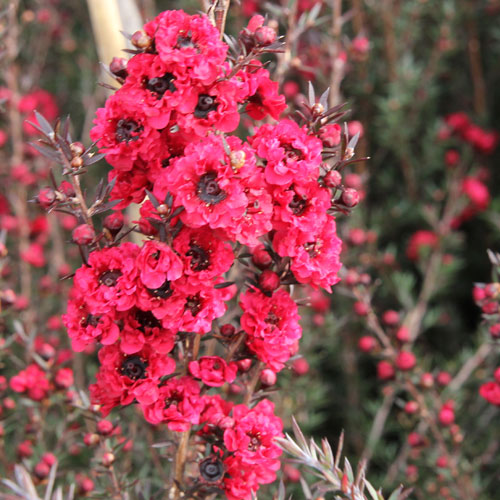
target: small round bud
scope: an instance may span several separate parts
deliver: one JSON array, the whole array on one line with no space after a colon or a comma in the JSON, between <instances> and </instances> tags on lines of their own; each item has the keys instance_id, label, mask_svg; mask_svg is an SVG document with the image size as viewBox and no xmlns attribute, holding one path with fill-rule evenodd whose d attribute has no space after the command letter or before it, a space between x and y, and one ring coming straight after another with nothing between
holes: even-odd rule
<instances>
[{"instance_id":1,"label":"small round bud","mask_svg":"<svg viewBox=\"0 0 500 500\"><path fill-rule=\"evenodd\" d=\"M324 111L324 106L320 103L315 103L312 107L312 111L313 113L318 115L323 113Z\"/></svg>"},{"instance_id":2,"label":"small round bud","mask_svg":"<svg viewBox=\"0 0 500 500\"><path fill-rule=\"evenodd\" d=\"M332 188L336 188L340 186L342 182L342 177L339 171L335 170L331 170L325 175L324 180L326 186Z\"/></svg>"},{"instance_id":3,"label":"small round bud","mask_svg":"<svg viewBox=\"0 0 500 500\"><path fill-rule=\"evenodd\" d=\"M382 319L383 323L389 326L394 326L398 324L400 319L399 317L399 313L396 311L392 310L388 310L383 313Z\"/></svg>"},{"instance_id":4,"label":"small round bud","mask_svg":"<svg viewBox=\"0 0 500 500\"><path fill-rule=\"evenodd\" d=\"M160 204L157 208L157 213L160 215L164 215L164 216L169 214L170 210L166 204Z\"/></svg>"},{"instance_id":5,"label":"small round bud","mask_svg":"<svg viewBox=\"0 0 500 500\"><path fill-rule=\"evenodd\" d=\"M105 453L104 452L102 459L102 464L106 467L111 467L115 460L115 457L113 453L109 452Z\"/></svg>"},{"instance_id":6,"label":"small round bud","mask_svg":"<svg viewBox=\"0 0 500 500\"><path fill-rule=\"evenodd\" d=\"M54 454L50 452L47 452L42 455L41 460L45 463L50 467L51 467L56 463L58 462L57 458Z\"/></svg>"},{"instance_id":7,"label":"small round bud","mask_svg":"<svg viewBox=\"0 0 500 500\"><path fill-rule=\"evenodd\" d=\"M360 199L360 194L359 196L359 192L352 188L346 188L343 192L341 198L342 201L346 206L351 208L355 206L359 203Z\"/></svg>"},{"instance_id":8,"label":"small round bud","mask_svg":"<svg viewBox=\"0 0 500 500\"><path fill-rule=\"evenodd\" d=\"M41 189L37 197L38 202L42 207L46 209L50 207L56 200L56 195L55 191L51 188L49 187L48 187Z\"/></svg>"},{"instance_id":9,"label":"small round bud","mask_svg":"<svg viewBox=\"0 0 500 500\"><path fill-rule=\"evenodd\" d=\"M128 76L127 67L127 60L123 58L117 57L113 57L109 67L110 72L115 76L119 78L124 79Z\"/></svg>"},{"instance_id":10,"label":"small round bud","mask_svg":"<svg viewBox=\"0 0 500 500\"><path fill-rule=\"evenodd\" d=\"M354 303L353 308L355 313L359 316L364 316L368 315L369 309L369 305L364 302L360 301L358 301Z\"/></svg>"},{"instance_id":11,"label":"small round bud","mask_svg":"<svg viewBox=\"0 0 500 500\"><path fill-rule=\"evenodd\" d=\"M232 170L237 171L244 166L246 156L245 151L241 150L236 150L238 151L231 151L230 155L230 159Z\"/></svg>"},{"instance_id":12,"label":"small round bud","mask_svg":"<svg viewBox=\"0 0 500 500\"><path fill-rule=\"evenodd\" d=\"M450 373L443 371L437 375L436 380L437 384L443 387L447 386L450 383L452 378Z\"/></svg>"},{"instance_id":13,"label":"small round bud","mask_svg":"<svg viewBox=\"0 0 500 500\"><path fill-rule=\"evenodd\" d=\"M452 424L455 419L454 410L447 406L443 406L440 411L438 416L440 424L444 426L448 426Z\"/></svg>"},{"instance_id":14,"label":"small round bud","mask_svg":"<svg viewBox=\"0 0 500 500\"><path fill-rule=\"evenodd\" d=\"M259 247L254 250L252 257L252 261L254 265L258 268L262 270L268 268L272 262L272 258L268 251L263 247Z\"/></svg>"},{"instance_id":15,"label":"small round bud","mask_svg":"<svg viewBox=\"0 0 500 500\"><path fill-rule=\"evenodd\" d=\"M420 385L424 388L429 388L433 387L434 383L434 379L432 374L428 372L424 373L423 373L420 379Z\"/></svg>"},{"instance_id":16,"label":"small round bud","mask_svg":"<svg viewBox=\"0 0 500 500\"><path fill-rule=\"evenodd\" d=\"M76 156L80 156L84 153L85 149L84 145L80 142L74 142L70 144L70 150L74 157Z\"/></svg>"},{"instance_id":17,"label":"small round bud","mask_svg":"<svg viewBox=\"0 0 500 500\"><path fill-rule=\"evenodd\" d=\"M114 426L111 421L105 420L100 420L97 424L97 432L102 435L106 436L111 434L114 428Z\"/></svg>"},{"instance_id":18,"label":"small round bud","mask_svg":"<svg viewBox=\"0 0 500 500\"><path fill-rule=\"evenodd\" d=\"M259 279L259 284L263 291L272 292L277 289L280 285L280 279L278 275L274 272L270 270L266 269L260 274Z\"/></svg>"},{"instance_id":19,"label":"small round bud","mask_svg":"<svg viewBox=\"0 0 500 500\"><path fill-rule=\"evenodd\" d=\"M68 197L74 197L76 193L75 192L74 188L70 182L66 181L62 181L58 188L58 191Z\"/></svg>"},{"instance_id":20,"label":"small round bud","mask_svg":"<svg viewBox=\"0 0 500 500\"><path fill-rule=\"evenodd\" d=\"M250 368L252 364L252 360L249 358L245 358L247 359L238 360L237 363L239 371L244 372L248 371Z\"/></svg>"},{"instance_id":21,"label":"small round bud","mask_svg":"<svg viewBox=\"0 0 500 500\"><path fill-rule=\"evenodd\" d=\"M411 432L408 436L407 441L410 446L414 448L415 447L421 446L424 444L424 440L422 436L419 433L415 432Z\"/></svg>"},{"instance_id":22,"label":"small round bud","mask_svg":"<svg viewBox=\"0 0 500 500\"><path fill-rule=\"evenodd\" d=\"M396 357L395 364L398 369L402 371L408 371L414 368L416 362L416 358L414 354L408 351L400 351Z\"/></svg>"},{"instance_id":23,"label":"small round bud","mask_svg":"<svg viewBox=\"0 0 500 500\"><path fill-rule=\"evenodd\" d=\"M401 326L398 330L396 334L396 337L400 342L405 343L409 342L410 338L410 334L408 328L404 326Z\"/></svg>"},{"instance_id":24,"label":"small round bud","mask_svg":"<svg viewBox=\"0 0 500 500\"><path fill-rule=\"evenodd\" d=\"M47 464L43 462L40 462L34 466L34 474L37 478L41 480L44 479L48 477L50 473L50 468Z\"/></svg>"},{"instance_id":25,"label":"small round bud","mask_svg":"<svg viewBox=\"0 0 500 500\"><path fill-rule=\"evenodd\" d=\"M310 368L309 364L305 358L298 358L293 361L292 365L292 369L295 374L299 376L302 376L308 373Z\"/></svg>"},{"instance_id":26,"label":"small round bud","mask_svg":"<svg viewBox=\"0 0 500 500\"><path fill-rule=\"evenodd\" d=\"M374 337L370 336L364 336L359 339L358 345L359 349L363 352L368 353L372 351L376 348L377 344L377 343Z\"/></svg>"},{"instance_id":27,"label":"small round bud","mask_svg":"<svg viewBox=\"0 0 500 500\"><path fill-rule=\"evenodd\" d=\"M255 39L258 45L265 46L272 44L277 38L276 31L272 28L268 26L260 26L255 32Z\"/></svg>"},{"instance_id":28,"label":"small round bud","mask_svg":"<svg viewBox=\"0 0 500 500\"><path fill-rule=\"evenodd\" d=\"M71 167L76 170L82 167L84 163L82 158L79 156L75 156L71 161Z\"/></svg>"},{"instance_id":29,"label":"small round bud","mask_svg":"<svg viewBox=\"0 0 500 500\"><path fill-rule=\"evenodd\" d=\"M93 228L87 224L82 224L73 229L72 235L73 241L79 245L90 245L95 238L95 232Z\"/></svg>"},{"instance_id":30,"label":"small round bud","mask_svg":"<svg viewBox=\"0 0 500 500\"><path fill-rule=\"evenodd\" d=\"M447 468L448 464L448 460L446 456L440 456L436 461L436 466L439 468Z\"/></svg>"},{"instance_id":31,"label":"small round bud","mask_svg":"<svg viewBox=\"0 0 500 500\"><path fill-rule=\"evenodd\" d=\"M112 235L116 236L122 228L124 224L124 218L121 212L117 211L110 214L110 215L106 216L103 222L104 227L109 230Z\"/></svg>"},{"instance_id":32,"label":"small round bud","mask_svg":"<svg viewBox=\"0 0 500 500\"><path fill-rule=\"evenodd\" d=\"M133 44L136 48L143 49L147 49L151 47L153 42L153 40L146 32L142 30L138 30L132 35L131 40L132 46Z\"/></svg>"},{"instance_id":33,"label":"small round bud","mask_svg":"<svg viewBox=\"0 0 500 500\"><path fill-rule=\"evenodd\" d=\"M260 380L263 385L267 386L271 386L275 384L277 380L277 378L276 373L269 369L265 369L261 372L260 376Z\"/></svg>"},{"instance_id":34,"label":"small round bud","mask_svg":"<svg viewBox=\"0 0 500 500\"><path fill-rule=\"evenodd\" d=\"M417 402L415 401L409 401L405 404L404 411L408 414L414 414L419 410L419 406Z\"/></svg>"},{"instance_id":35,"label":"small round bud","mask_svg":"<svg viewBox=\"0 0 500 500\"><path fill-rule=\"evenodd\" d=\"M236 329L235 328L232 324L225 324L221 326L220 331L223 336L228 337L232 337L235 333Z\"/></svg>"},{"instance_id":36,"label":"small round bud","mask_svg":"<svg viewBox=\"0 0 500 500\"><path fill-rule=\"evenodd\" d=\"M380 380L389 380L393 378L394 378L395 372L394 367L387 361L380 361L377 366L377 375Z\"/></svg>"},{"instance_id":37,"label":"small round bud","mask_svg":"<svg viewBox=\"0 0 500 500\"><path fill-rule=\"evenodd\" d=\"M86 433L83 439L84 444L89 447L93 447L99 443L100 439L98 435L94 433Z\"/></svg>"}]
</instances>

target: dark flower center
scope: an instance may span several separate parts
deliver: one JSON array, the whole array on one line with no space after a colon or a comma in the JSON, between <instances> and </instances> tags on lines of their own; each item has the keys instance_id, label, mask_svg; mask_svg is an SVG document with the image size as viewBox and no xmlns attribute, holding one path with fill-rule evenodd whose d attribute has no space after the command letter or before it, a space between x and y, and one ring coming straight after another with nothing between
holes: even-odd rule
<instances>
[{"instance_id":1,"label":"dark flower center","mask_svg":"<svg viewBox=\"0 0 500 500\"><path fill-rule=\"evenodd\" d=\"M283 149L284 147L286 159L295 160L295 161L303 159L303 152L300 150L294 147L290 144L282 144Z\"/></svg>"},{"instance_id":2,"label":"dark flower center","mask_svg":"<svg viewBox=\"0 0 500 500\"><path fill-rule=\"evenodd\" d=\"M209 112L217 109L218 104L215 97L205 94L200 94L198 98L198 102L193 115L197 118L206 118Z\"/></svg>"},{"instance_id":3,"label":"dark flower center","mask_svg":"<svg viewBox=\"0 0 500 500\"><path fill-rule=\"evenodd\" d=\"M117 123L115 137L118 142L127 142L138 139L139 135L143 130L143 127L138 124L138 123L131 119L120 119Z\"/></svg>"},{"instance_id":4,"label":"dark flower center","mask_svg":"<svg viewBox=\"0 0 500 500\"><path fill-rule=\"evenodd\" d=\"M250 442L248 446L248 450L253 451L255 451L260 447L261 443L260 436L258 433L254 435L250 435Z\"/></svg>"},{"instance_id":5,"label":"dark flower center","mask_svg":"<svg viewBox=\"0 0 500 500\"><path fill-rule=\"evenodd\" d=\"M180 49L185 48L197 48L196 42L195 44L192 39L192 35L191 31L188 31L186 35L187 36L178 36L177 41L176 48Z\"/></svg>"},{"instance_id":6,"label":"dark flower center","mask_svg":"<svg viewBox=\"0 0 500 500\"><path fill-rule=\"evenodd\" d=\"M195 316L199 313L202 308L202 304L198 293L197 295L193 296L188 296L186 300L185 309L189 310L194 318L194 316Z\"/></svg>"},{"instance_id":7,"label":"dark flower center","mask_svg":"<svg viewBox=\"0 0 500 500\"><path fill-rule=\"evenodd\" d=\"M199 465L200 474L205 481L210 482L217 482L223 477L224 473L224 466L222 461L218 458L214 456L210 456L203 460Z\"/></svg>"},{"instance_id":8,"label":"dark flower center","mask_svg":"<svg viewBox=\"0 0 500 500\"><path fill-rule=\"evenodd\" d=\"M173 82L175 81L175 77L172 73L167 73L161 77L155 77L148 80L146 84L146 88L150 91L157 94L158 98L161 98L168 89L170 92L174 92L177 90Z\"/></svg>"},{"instance_id":9,"label":"dark flower center","mask_svg":"<svg viewBox=\"0 0 500 500\"><path fill-rule=\"evenodd\" d=\"M148 292L152 295L156 297L158 297L162 299L166 299L172 295L173 291L171 288L171 284L170 281L166 280L162 285L161 287L154 289L147 288Z\"/></svg>"},{"instance_id":10,"label":"dark flower center","mask_svg":"<svg viewBox=\"0 0 500 500\"><path fill-rule=\"evenodd\" d=\"M147 362L143 361L139 356L131 356L124 359L121 366L121 374L126 376L131 379L134 380L142 379L146 377Z\"/></svg>"},{"instance_id":11,"label":"dark flower center","mask_svg":"<svg viewBox=\"0 0 500 500\"><path fill-rule=\"evenodd\" d=\"M100 320L100 316L95 316L91 314L87 314L89 315L83 320L82 319L81 325L84 327L92 326L94 328L98 326Z\"/></svg>"},{"instance_id":12,"label":"dark flower center","mask_svg":"<svg viewBox=\"0 0 500 500\"><path fill-rule=\"evenodd\" d=\"M308 242L303 245L304 249L306 250L310 257L312 259L316 258L319 254L319 250L318 246L316 242Z\"/></svg>"},{"instance_id":13,"label":"dark flower center","mask_svg":"<svg viewBox=\"0 0 500 500\"><path fill-rule=\"evenodd\" d=\"M161 325L158 319L153 315L151 311L147 311L137 310L135 317L137 321L138 321L140 325L139 329L144 333L145 333L146 328L161 328Z\"/></svg>"},{"instance_id":14,"label":"dark flower center","mask_svg":"<svg viewBox=\"0 0 500 500\"><path fill-rule=\"evenodd\" d=\"M278 325L280 318L272 311L270 311L267 316L265 320L266 323L273 325Z\"/></svg>"},{"instance_id":15,"label":"dark flower center","mask_svg":"<svg viewBox=\"0 0 500 500\"><path fill-rule=\"evenodd\" d=\"M118 278L122 275L121 271L117 270L110 270L101 274L99 278L99 283L105 286L109 287L113 287L117 284Z\"/></svg>"},{"instance_id":16,"label":"dark flower center","mask_svg":"<svg viewBox=\"0 0 500 500\"><path fill-rule=\"evenodd\" d=\"M217 172L208 172L201 176L198 182L197 187L197 193L200 199L205 202L213 205L218 203L226 198L226 192L221 189L217 181Z\"/></svg>"},{"instance_id":17,"label":"dark flower center","mask_svg":"<svg viewBox=\"0 0 500 500\"><path fill-rule=\"evenodd\" d=\"M192 257L191 258L190 266L193 271L199 271L206 270L210 265L209 256L205 250L201 247L193 243L190 243L190 249L186 252L186 256Z\"/></svg>"},{"instance_id":18,"label":"dark flower center","mask_svg":"<svg viewBox=\"0 0 500 500\"><path fill-rule=\"evenodd\" d=\"M307 199L297 194L295 194L292 200L288 205L293 214L299 216L303 214L307 206Z\"/></svg>"}]
</instances>

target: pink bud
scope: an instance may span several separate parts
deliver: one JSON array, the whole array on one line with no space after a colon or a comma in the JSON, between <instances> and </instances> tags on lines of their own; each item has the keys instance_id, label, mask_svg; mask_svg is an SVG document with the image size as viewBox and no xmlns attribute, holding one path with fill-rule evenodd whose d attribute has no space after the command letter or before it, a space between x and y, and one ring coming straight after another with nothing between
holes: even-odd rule
<instances>
[{"instance_id":1,"label":"pink bud","mask_svg":"<svg viewBox=\"0 0 500 500\"><path fill-rule=\"evenodd\" d=\"M269 369L265 369L261 372L260 376L260 380L263 385L270 386L274 385L276 383L277 379L276 373Z\"/></svg>"},{"instance_id":2,"label":"pink bud","mask_svg":"<svg viewBox=\"0 0 500 500\"><path fill-rule=\"evenodd\" d=\"M342 201L346 206L351 208L355 206L359 203L360 199L360 197L359 192L352 188L346 188L343 192L341 198Z\"/></svg>"},{"instance_id":3,"label":"pink bud","mask_svg":"<svg viewBox=\"0 0 500 500\"><path fill-rule=\"evenodd\" d=\"M81 224L74 229L72 233L73 241L79 245L89 245L95 238L95 233L93 228L87 224Z\"/></svg>"}]
</instances>

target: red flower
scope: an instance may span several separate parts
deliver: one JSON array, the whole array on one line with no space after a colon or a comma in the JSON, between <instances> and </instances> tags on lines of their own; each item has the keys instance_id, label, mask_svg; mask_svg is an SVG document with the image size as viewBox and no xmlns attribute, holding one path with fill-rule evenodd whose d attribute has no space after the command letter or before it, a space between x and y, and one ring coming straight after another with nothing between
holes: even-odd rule
<instances>
[{"instance_id":1,"label":"red flower","mask_svg":"<svg viewBox=\"0 0 500 500\"><path fill-rule=\"evenodd\" d=\"M204 400L200 396L200 388L197 382L189 376L178 378L170 378L164 385L159 388L159 395L154 403L146 405L142 405L145 419L152 424L166 423L169 429L175 431L182 432L189 429L192 424L196 425L200 423L200 416L204 408Z\"/></svg>"},{"instance_id":2,"label":"red flower","mask_svg":"<svg viewBox=\"0 0 500 500\"><path fill-rule=\"evenodd\" d=\"M338 275L341 265L339 258L342 244L341 240L337 237L335 220L332 216L328 216L323 226L315 233L308 233L296 230L292 231L278 231L273 240L273 245L277 253L283 257L292 257L291 269L298 282L307 283L315 288L320 286L331 293L331 286L337 283L340 279Z\"/></svg>"},{"instance_id":3,"label":"red flower","mask_svg":"<svg viewBox=\"0 0 500 500\"><path fill-rule=\"evenodd\" d=\"M439 243L439 239L437 235L432 231L424 230L419 230L414 233L411 237L407 247L406 252L408 259L415 261L419 260L422 252L427 249L433 249L437 247Z\"/></svg>"},{"instance_id":4,"label":"red flower","mask_svg":"<svg viewBox=\"0 0 500 500\"><path fill-rule=\"evenodd\" d=\"M177 254L165 243L154 241L147 241L141 249L136 259L136 264L140 272L139 276L142 283L146 288L155 289L160 287L167 281L172 281L181 277L183 272L183 263Z\"/></svg>"},{"instance_id":5,"label":"red flower","mask_svg":"<svg viewBox=\"0 0 500 500\"><path fill-rule=\"evenodd\" d=\"M496 406L500 406L500 382L495 381L491 381L486 383L481 386L479 391L480 395L490 403Z\"/></svg>"},{"instance_id":6,"label":"red flower","mask_svg":"<svg viewBox=\"0 0 500 500\"><path fill-rule=\"evenodd\" d=\"M29 398L35 401L40 401L48 396L50 388L50 384L45 372L36 364L30 364L27 368L11 378L10 383L11 390L21 393L26 393Z\"/></svg>"},{"instance_id":7,"label":"red flower","mask_svg":"<svg viewBox=\"0 0 500 500\"><path fill-rule=\"evenodd\" d=\"M136 301L136 278L137 274L136 259L139 249L137 245L127 242L118 247L105 248L91 253L88 260L88 264L77 270L74 279L74 295L85 303L90 313L94 315L105 314L115 310L124 311L134 306Z\"/></svg>"},{"instance_id":8,"label":"red flower","mask_svg":"<svg viewBox=\"0 0 500 500\"><path fill-rule=\"evenodd\" d=\"M284 364L297 349L297 342L303 332L298 322L300 318L297 311L297 305L285 290L279 289L270 297L254 289L250 289L240 297L240 305L244 312L241 319L241 326L248 335L246 342L248 347L259 359L267 364L269 368L277 372L283 368Z\"/></svg>"},{"instance_id":9,"label":"red flower","mask_svg":"<svg viewBox=\"0 0 500 500\"><path fill-rule=\"evenodd\" d=\"M227 364L225 360L217 356L202 356L196 361L189 362L189 372L196 378L200 378L203 382L205 384L212 387L219 387L223 385L227 382L233 382L237 373L237 365L233 362Z\"/></svg>"},{"instance_id":10,"label":"red flower","mask_svg":"<svg viewBox=\"0 0 500 500\"><path fill-rule=\"evenodd\" d=\"M184 274L188 276L191 283L197 282L202 283L206 283L229 270L233 263L234 259L234 255L230 244L222 239L221 234L206 227L195 229L184 227L174 240L173 245L174 250L179 254L184 263Z\"/></svg>"},{"instance_id":11,"label":"red flower","mask_svg":"<svg viewBox=\"0 0 500 500\"><path fill-rule=\"evenodd\" d=\"M142 350L133 355L126 356L117 345L103 347L99 352L100 369L96 376L96 383L89 387L92 403L101 405L101 412L105 416L115 407L119 405L127 405L136 400L143 405L153 404L160 396L158 385L161 377L171 374L175 369L175 361L170 357L154 352L150 346L144 345Z\"/></svg>"},{"instance_id":12,"label":"red flower","mask_svg":"<svg viewBox=\"0 0 500 500\"><path fill-rule=\"evenodd\" d=\"M250 143L257 153L265 162L265 176L267 182L281 186L289 186L294 182L318 178L321 159L322 143L318 138L308 135L305 128L300 128L295 122L288 120L282 120L275 125L262 125L253 136L249 138Z\"/></svg>"}]
</instances>

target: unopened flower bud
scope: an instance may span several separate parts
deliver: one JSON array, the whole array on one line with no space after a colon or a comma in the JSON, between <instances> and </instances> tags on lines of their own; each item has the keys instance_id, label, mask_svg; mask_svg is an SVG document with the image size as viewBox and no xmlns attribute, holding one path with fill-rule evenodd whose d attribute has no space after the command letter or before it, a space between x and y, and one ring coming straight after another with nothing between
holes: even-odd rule
<instances>
[{"instance_id":1,"label":"unopened flower bud","mask_svg":"<svg viewBox=\"0 0 500 500\"><path fill-rule=\"evenodd\" d=\"M269 369L265 369L261 372L260 376L260 380L263 385L270 386L274 385L276 383L277 379L276 373Z\"/></svg>"},{"instance_id":2,"label":"unopened flower bud","mask_svg":"<svg viewBox=\"0 0 500 500\"><path fill-rule=\"evenodd\" d=\"M255 32L255 39L258 45L265 46L272 44L276 39L277 35L275 30L269 26L260 26Z\"/></svg>"},{"instance_id":3,"label":"unopened flower bud","mask_svg":"<svg viewBox=\"0 0 500 500\"><path fill-rule=\"evenodd\" d=\"M309 364L305 358L298 358L293 361L292 365L292 369L295 374L299 376L303 376L309 372Z\"/></svg>"},{"instance_id":4,"label":"unopened flower bud","mask_svg":"<svg viewBox=\"0 0 500 500\"><path fill-rule=\"evenodd\" d=\"M109 452L106 453L105 452L102 458L102 464L106 467L111 467L115 460L115 457L113 453Z\"/></svg>"},{"instance_id":5,"label":"unopened flower bud","mask_svg":"<svg viewBox=\"0 0 500 500\"><path fill-rule=\"evenodd\" d=\"M238 151L231 151L230 155L230 159L232 170L237 171L244 166L246 156L245 151L241 150L236 150Z\"/></svg>"},{"instance_id":6,"label":"unopened flower bud","mask_svg":"<svg viewBox=\"0 0 500 500\"><path fill-rule=\"evenodd\" d=\"M80 142L77 141L70 144L70 149L73 156L80 156L84 153L85 149L84 145Z\"/></svg>"},{"instance_id":7,"label":"unopened flower bud","mask_svg":"<svg viewBox=\"0 0 500 500\"><path fill-rule=\"evenodd\" d=\"M98 434L94 433L86 433L83 439L84 444L89 447L92 447L98 444L100 440Z\"/></svg>"},{"instance_id":8,"label":"unopened flower bud","mask_svg":"<svg viewBox=\"0 0 500 500\"><path fill-rule=\"evenodd\" d=\"M434 379L432 374L428 372L424 373L423 373L420 379L420 385L424 388L429 388L433 387L434 383Z\"/></svg>"},{"instance_id":9,"label":"unopened flower bud","mask_svg":"<svg viewBox=\"0 0 500 500\"><path fill-rule=\"evenodd\" d=\"M82 224L73 229L72 235L73 241L79 245L89 245L95 238L95 232L93 228L87 224Z\"/></svg>"},{"instance_id":10,"label":"unopened flower bud","mask_svg":"<svg viewBox=\"0 0 500 500\"><path fill-rule=\"evenodd\" d=\"M325 175L324 180L326 186L332 188L336 188L340 186L342 182L342 177L339 171L335 170L331 170Z\"/></svg>"},{"instance_id":11,"label":"unopened flower bud","mask_svg":"<svg viewBox=\"0 0 500 500\"><path fill-rule=\"evenodd\" d=\"M359 192L352 188L346 188L343 192L341 198L342 201L346 206L351 208L355 206L359 203L360 199L360 194L359 196Z\"/></svg>"},{"instance_id":12,"label":"unopened flower bud","mask_svg":"<svg viewBox=\"0 0 500 500\"><path fill-rule=\"evenodd\" d=\"M103 222L104 227L109 230L112 235L116 236L122 228L124 224L124 218L121 212L117 211L112 213L105 218Z\"/></svg>"},{"instance_id":13,"label":"unopened flower bud","mask_svg":"<svg viewBox=\"0 0 500 500\"><path fill-rule=\"evenodd\" d=\"M239 371L244 372L248 371L250 369L252 362L253 361L249 358L244 358L246 359L238 360L237 363Z\"/></svg>"},{"instance_id":14,"label":"unopened flower bud","mask_svg":"<svg viewBox=\"0 0 500 500\"><path fill-rule=\"evenodd\" d=\"M37 478L41 480L46 478L49 476L50 472L50 467L44 462L40 462L34 466L34 474Z\"/></svg>"},{"instance_id":15,"label":"unopened flower bud","mask_svg":"<svg viewBox=\"0 0 500 500\"><path fill-rule=\"evenodd\" d=\"M37 197L38 202L42 207L46 209L50 207L56 200L56 195L55 191L51 188L49 187L48 187L41 189Z\"/></svg>"},{"instance_id":16,"label":"unopened flower bud","mask_svg":"<svg viewBox=\"0 0 500 500\"><path fill-rule=\"evenodd\" d=\"M318 115L324 112L324 106L320 103L315 103L312 107L312 111L313 113Z\"/></svg>"},{"instance_id":17,"label":"unopened flower bud","mask_svg":"<svg viewBox=\"0 0 500 500\"><path fill-rule=\"evenodd\" d=\"M408 414L414 414L419 410L419 406L417 402L415 401L409 401L405 404L404 411Z\"/></svg>"},{"instance_id":18,"label":"unopened flower bud","mask_svg":"<svg viewBox=\"0 0 500 500\"><path fill-rule=\"evenodd\" d=\"M133 45L137 48L142 49L146 49L150 48L153 42L153 40L146 32L142 30L138 30L132 35L131 40L132 45Z\"/></svg>"},{"instance_id":19,"label":"unopened flower bud","mask_svg":"<svg viewBox=\"0 0 500 500\"><path fill-rule=\"evenodd\" d=\"M358 346L361 351L364 352L368 353L374 350L377 345L377 343L374 337L370 336L362 336L358 342Z\"/></svg>"},{"instance_id":20,"label":"unopened flower bud","mask_svg":"<svg viewBox=\"0 0 500 500\"><path fill-rule=\"evenodd\" d=\"M125 79L128 75L127 68L127 60L123 58L117 57L113 57L109 67L110 72L115 76L119 78Z\"/></svg>"},{"instance_id":21,"label":"unopened flower bud","mask_svg":"<svg viewBox=\"0 0 500 500\"><path fill-rule=\"evenodd\" d=\"M97 432L102 435L105 436L110 435L114 428L114 426L111 421L105 420L100 420L97 424Z\"/></svg>"},{"instance_id":22,"label":"unopened flower bud","mask_svg":"<svg viewBox=\"0 0 500 500\"><path fill-rule=\"evenodd\" d=\"M226 337L230 337L234 335L236 330L234 326L231 324L225 324L221 326L220 331L222 335Z\"/></svg>"},{"instance_id":23,"label":"unopened flower bud","mask_svg":"<svg viewBox=\"0 0 500 500\"><path fill-rule=\"evenodd\" d=\"M259 247L254 250L252 257L252 261L255 266L261 270L265 269L271 265L272 261L272 257L266 249L262 247Z\"/></svg>"},{"instance_id":24,"label":"unopened flower bud","mask_svg":"<svg viewBox=\"0 0 500 500\"><path fill-rule=\"evenodd\" d=\"M71 161L71 167L76 170L82 167L84 163L82 158L79 156L75 156Z\"/></svg>"},{"instance_id":25,"label":"unopened flower bud","mask_svg":"<svg viewBox=\"0 0 500 500\"><path fill-rule=\"evenodd\" d=\"M416 362L416 358L414 354L408 351L400 351L396 357L395 364L398 369L402 371L408 371L414 368Z\"/></svg>"},{"instance_id":26,"label":"unopened flower bud","mask_svg":"<svg viewBox=\"0 0 500 500\"><path fill-rule=\"evenodd\" d=\"M280 285L280 279L278 275L274 272L270 270L266 269L260 274L259 279L259 284L263 291L272 292L277 289Z\"/></svg>"}]
</instances>

